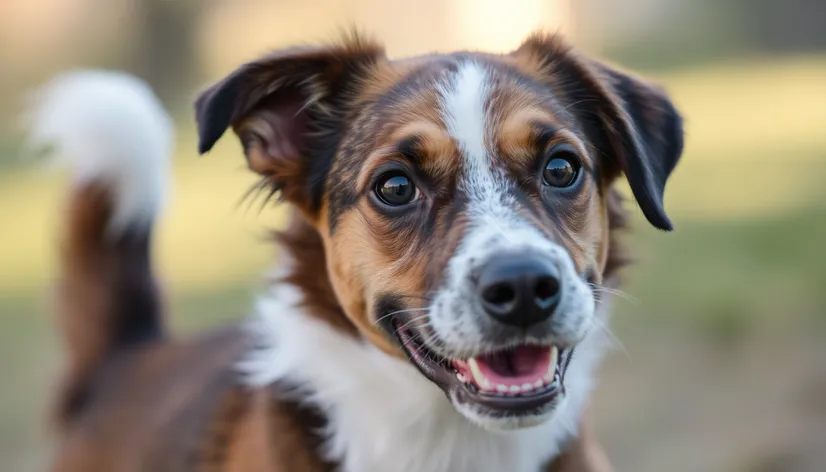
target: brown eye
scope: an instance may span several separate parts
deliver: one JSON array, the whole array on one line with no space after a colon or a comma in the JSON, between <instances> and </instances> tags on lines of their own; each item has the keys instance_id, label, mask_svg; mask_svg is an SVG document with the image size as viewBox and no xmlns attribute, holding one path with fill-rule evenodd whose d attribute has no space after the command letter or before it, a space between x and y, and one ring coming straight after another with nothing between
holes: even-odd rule
<instances>
[{"instance_id":1,"label":"brown eye","mask_svg":"<svg viewBox=\"0 0 826 472\"><path fill-rule=\"evenodd\" d=\"M545 184L553 187L562 188L566 188L571 186L576 183L580 168L579 160L576 154L567 146L563 145L551 153L543 171L543 179Z\"/></svg>"},{"instance_id":2,"label":"brown eye","mask_svg":"<svg viewBox=\"0 0 826 472\"><path fill-rule=\"evenodd\" d=\"M379 200L388 205L393 206L401 206L410 203L416 195L416 188L409 177L403 174L396 172L388 173L380 177L375 188L375 193Z\"/></svg>"}]
</instances>

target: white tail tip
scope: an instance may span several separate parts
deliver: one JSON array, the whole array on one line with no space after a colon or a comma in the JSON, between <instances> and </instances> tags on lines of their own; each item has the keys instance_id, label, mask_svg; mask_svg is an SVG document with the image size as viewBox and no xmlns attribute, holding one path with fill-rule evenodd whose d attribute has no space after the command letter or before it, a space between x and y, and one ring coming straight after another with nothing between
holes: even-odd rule
<instances>
[{"instance_id":1,"label":"white tail tip","mask_svg":"<svg viewBox=\"0 0 826 472\"><path fill-rule=\"evenodd\" d=\"M134 225L149 225L157 216L167 195L174 134L174 127L171 119L149 86L139 79L126 73L97 70L81 70L57 75L33 95L31 105L24 117L28 130L27 144L31 148L49 147L54 161L72 169L76 184L98 183L107 186L112 193L114 209L109 229L117 234Z\"/></svg>"}]
</instances>

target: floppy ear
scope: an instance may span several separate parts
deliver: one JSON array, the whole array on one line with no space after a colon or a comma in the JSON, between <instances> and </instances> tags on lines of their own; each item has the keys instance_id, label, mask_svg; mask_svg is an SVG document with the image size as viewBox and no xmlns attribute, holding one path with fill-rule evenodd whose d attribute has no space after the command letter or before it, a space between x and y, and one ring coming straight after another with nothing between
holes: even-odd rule
<instances>
[{"instance_id":1,"label":"floppy ear","mask_svg":"<svg viewBox=\"0 0 826 472\"><path fill-rule=\"evenodd\" d=\"M609 132L609 140L613 140L612 147L622 149L620 162L637 201L649 222L657 228L668 231L672 230L672 225L664 209L663 198L666 182L681 157L684 136L681 116L664 92L658 87L602 64L594 63L597 75L603 82L612 99L603 106L603 126L614 129Z\"/></svg>"},{"instance_id":2,"label":"floppy ear","mask_svg":"<svg viewBox=\"0 0 826 472\"><path fill-rule=\"evenodd\" d=\"M664 210L663 197L666 182L681 156L683 147L683 134L682 119L672 103L660 88L603 64L583 58L574 52L557 36L538 35L529 38L514 54L528 54L532 59L540 62L542 73L553 90L560 91L568 105L566 109L573 113L599 152L605 155L607 169L618 168L625 174L635 198L648 221L657 228L668 231L672 230L672 225Z\"/></svg>"},{"instance_id":3,"label":"floppy ear","mask_svg":"<svg viewBox=\"0 0 826 472\"><path fill-rule=\"evenodd\" d=\"M383 47L372 43L366 43L355 37L340 46L295 48L275 52L261 59L244 65L200 95L195 104L200 154L208 152L228 127L232 127L241 141L250 169L265 177L275 193L279 190L285 199L313 208L320 205L320 189L323 185L350 102L367 70L384 56Z\"/></svg>"}]
</instances>

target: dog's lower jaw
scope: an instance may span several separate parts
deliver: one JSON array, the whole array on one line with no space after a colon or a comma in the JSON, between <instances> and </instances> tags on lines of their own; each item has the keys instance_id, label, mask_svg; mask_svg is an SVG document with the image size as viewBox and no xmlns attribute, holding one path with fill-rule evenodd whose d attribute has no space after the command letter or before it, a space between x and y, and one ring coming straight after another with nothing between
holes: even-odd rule
<instances>
[{"instance_id":1,"label":"dog's lower jaw","mask_svg":"<svg viewBox=\"0 0 826 472\"><path fill-rule=\"evenodd\" d=\"M563 395L554 400L554 404L540 413L536 414L505 417L495 417L480 412L478 408L465 404L459 402L451 397L451 402L458 412L469 421L479 427L492 432L506 433L517 430L540 427L544 424L554 422L559 413L566 410L567 397ZM576 431L571 431L572 435Z\"/></svg>"},{"instance_id":2,"label":"dog's lower jaw","mask_svg":"<svg viewBox=\"0 0 826 472\"><path fill-rule=\"evenodd\" d=\"M447 399L442 391L418 372L411 364L387 354L368 342L336 329L321 317L298 308L304 296L298 287L282 284L275 287L272 296L260 299L257 316L247 326L257 344L237 366L251 387L263 387L274 383L291 386L298 400L316 407L327 420L327 439L323 453L327 459L339 463L342 471L380 470L449 472L507 470L518 472L535 472L555 457L575 433L580 416L591 390L593 372L601 356L604 339L598 330L593 330L580 345L569 369L566 400L557 405L551 414L519 419L510 422L492 421Z\"/></svg>"}]
</instances>

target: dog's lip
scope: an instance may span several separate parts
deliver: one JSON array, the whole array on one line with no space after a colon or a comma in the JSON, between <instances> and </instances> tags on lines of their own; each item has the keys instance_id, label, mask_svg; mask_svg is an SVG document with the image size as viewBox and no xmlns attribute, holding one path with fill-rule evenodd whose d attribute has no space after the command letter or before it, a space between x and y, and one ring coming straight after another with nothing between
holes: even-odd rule
<instances>
[{"instance_id":1,"label":"dog's lip","mask_svg":"<svg viewBox=\"0 0 826 472\"><path fill-rule=\"evenodd\" d=\"M564 393L564 376L572 349L560 350L555 368L555 375L552 382L535 391L514 394L482 390L472 383L459 381L459 373L454 366L454 362L466 362L466 360L453 360L442 357L427 346L417 340L413 329L406 327L398 320L393 320L394 333L413 364L419 369L422 374L444 390L446 394L454 393L456 400L462 403L471 403L486 408L494 415L500 416L527 413L538 410L552 402L560 395Z\"/></svg>"}]
</instances>

